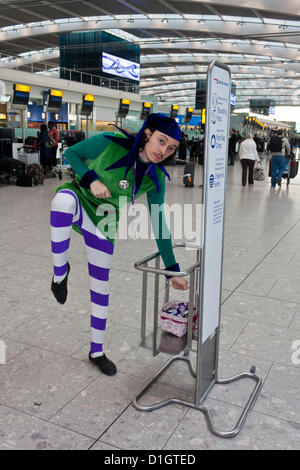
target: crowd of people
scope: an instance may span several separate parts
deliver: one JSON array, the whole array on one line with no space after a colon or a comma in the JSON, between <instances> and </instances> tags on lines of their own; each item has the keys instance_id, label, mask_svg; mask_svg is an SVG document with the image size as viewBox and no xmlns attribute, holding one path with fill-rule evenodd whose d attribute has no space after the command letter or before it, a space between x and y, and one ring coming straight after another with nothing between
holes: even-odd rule
<instances>
[{"instance_id":1,"label":"crowd of people","mask_svg":"<svg viewBox=\"0 0 300 470\"><path fill-rule=\"evenodd\" d=\"M232 129L228 143L228 166L234 166L237 154L242 165L242 186L246 186L247 180L249 185L254 185L254 172L255 164L262 164L258 154L263 153L266 149L271 155L271 166L272 170L271 185L273 187L281 185L281 181L282 175L286 167L286 157L290 155L291 149L300 146L300 138L294 134L288 138L284 137L282 130L273 131L272 135L268 139L265 135L260 137L256 134L253 135L249 132L241 134L239 130ZM38 143L40 155L40 162L44 170L45 175L52 171L56 164L56 159L58 144L58 132L53 122L49 120L48 125L41 124L38 136ZM188 135L181 131L181 139L177 154L179 161L186 161L189 152L190 159L197 162L202 165L204 156L204 137L189 139ZM270 147L271 140L274 135L280 137L282 144L280 150Z\"/></svg>"},{"instance_id":2,"label":"crowd of people","mask_svg":"<svg viewBox=\"0 0 300 470\"><path fill-rule=\"evenodd\" d=\"M287 161L293 154L292 150L299 146L300 148L300 138L296 135L292 135L287 138L281 129L273 130L269 138L265 135L260 136L256 133L244 132L243 134L238 130L232 129L230 135L228 143L228 166L234 166L237 156L241 163L242 169L242 186L246 186L247 182L251 187L254 183L254 171L256 166L262 170L262 163L259 154L266 152L271 156L271 187L280 186L283 173L286 169ZM189 153L190 160L203 164L204 152L204 137L189 139L187 135L182 132L182 137L179 145L178 156L179 162L185 162ZM277 138L277 147L274 143Z\"/></svg>"},{"instance_id":3,"label":"crowd of people","mask_svg":"<svg viewBox=\"0 0 300 470\"><path fill-rule=\"evenodd\" d=\"M234 165L236 153L238 154L242 168L242 186L246 186L248 175L248 185L254 185L254 170L255 164L262 164L258 154L266 150L271 157L271 187L275 189L276 183L280 188L283 173L286 169L287 161L292 156L291 149L297 145L297 139L290 137L290 141L284 134L282 129L274 130L267 140L267 137L259 138L255 133L254 137L251 133L246 133L243 139L239 132L232 129L228 147L228 157L229 161L228 165Z\"/></svg>"}]
</instances>

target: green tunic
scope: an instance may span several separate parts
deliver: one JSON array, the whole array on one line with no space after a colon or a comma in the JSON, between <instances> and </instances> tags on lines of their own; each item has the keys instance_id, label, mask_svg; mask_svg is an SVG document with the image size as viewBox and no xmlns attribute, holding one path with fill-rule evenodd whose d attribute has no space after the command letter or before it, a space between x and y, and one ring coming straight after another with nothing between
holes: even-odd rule
<instances>
[{"instance_id":1,"label":"green tunic","mask_svg":"<svg viewBox=\"0 0 300 470\"><path fill-rule=\"evenodd\" d=\"M119 183L124 177L125 167L105 170L129 152L123 147L105 137L105 135L115 136L127 139L123 134L116 132L107 132L98 134L71 147L65 152L65 157L76 174L76 184L66 182L55 190L69 189L76 193L83 207L94 224L101 229L102 234L114 244L120 213L120 209L131 201L133 178L133 168L129 170L126 178L130 184L128 189L124 190L119 188ZM147 173L144 177L141 186L136 194L136 199L146 192L150 213L153 204L160 205L159 223L152 222L152 226L160 254L166 267L172 266L176 263L172 247L172 241L170 233L166 224L163 206L165 195L165 175L157 165L155 169L160 188L158 192L153 180ZM109 188L112 198L103 199L95 198L90 190L84 188L79 185L81 178L90 170L94 170L99 176L99 180ZM105 227L111 229L114 224L115 230L113 234L105 232ZM80 229L73 224L74 229L80 233Z\"/></svg>"}]
</instances>

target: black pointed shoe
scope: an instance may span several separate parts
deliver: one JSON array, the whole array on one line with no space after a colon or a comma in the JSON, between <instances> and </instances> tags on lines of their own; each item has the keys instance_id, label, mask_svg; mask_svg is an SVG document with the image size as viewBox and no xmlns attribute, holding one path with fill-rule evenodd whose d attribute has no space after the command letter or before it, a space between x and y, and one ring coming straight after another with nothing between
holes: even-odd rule
<instances>
[{"instance_id":1,"label":"black pointed shoe","mask_svg":"<svg viewBox=\"0 0 300 470\"><path fill-rule=\"evenodd\" d=\"M54 280L54 276L52 279L51 290L56 299L60 304L64 304L66 301L68 292L67 287L67 283L68 277L70 270L70 266L68 262L68 270L65 278L59 283L55 283Z\"/></svg>"},{"instance_id":2,"label":"black pointed shoe","mask_svg":"<svg viewBox=\"0 0 300 470\"><path fill-rule=\"evenodd\" d=\"M112 376L116 374L117 370L117 369L114 363L105 356L105 354L102 354L104 355L93 358L91 355L91 353L89 353L89 360L93 363L98 366L101 372L109 376Z\"/></svg>"}]
</instances>

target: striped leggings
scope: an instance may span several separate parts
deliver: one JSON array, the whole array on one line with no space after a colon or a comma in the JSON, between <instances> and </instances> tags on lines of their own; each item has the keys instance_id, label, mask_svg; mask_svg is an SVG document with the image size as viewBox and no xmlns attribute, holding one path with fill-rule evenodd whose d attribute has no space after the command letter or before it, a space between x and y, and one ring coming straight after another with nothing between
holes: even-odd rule
<instances>
[{"instance_id":1,"label":"striped leggings","mask_svg":"<svg viewBox=\"0 0 300 470\"><path fill-rule=\"evenodd\" d=\"M76 225L81 229L87 250L88 268L90 279L90 296L92 305L91 314L91 348L90 352L93 357L101 356L104 353L102 348L107 319L109 300L108 283L114 245L99 232L88 216L81 204L76 194L70 190L62 190L57 193L52 201L50 222L51 224L51 239L54 270L54 282L61 282L65 277L67 273L67 258L72 227L72 223Z\"/></svg>"}]
</instances>

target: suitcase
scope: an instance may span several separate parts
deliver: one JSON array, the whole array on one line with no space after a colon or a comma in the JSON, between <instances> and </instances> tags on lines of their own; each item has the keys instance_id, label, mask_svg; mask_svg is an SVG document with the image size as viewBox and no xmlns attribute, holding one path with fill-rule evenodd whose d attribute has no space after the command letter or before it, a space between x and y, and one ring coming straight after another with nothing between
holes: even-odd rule
<instances>
[{"instance_id":1,"label":"suitcase","mask_svg":"<svg viewBox=\"0 0 300 470\"><path fill-rule=\"evenodd\" d=\"M0 172L8 173L9 177L18 177L21 175L25 174L26 170L26 164L16 159L11 158L7 158L6 157L0 159Z\"/></svg>"},{"instance_id":2,"label":"suitcase","mask_svg":"<svg viewBox=\"0 0 300 470\"><path fill-rule=\"evenodd\" d=\"M194 162L190 162L186 164L184 168L183 182L185 186L186 187L193 187L194 185L194 178L195 168L195 164Z\"/></svg>"},{"instance_id":3,"label":"suitcase","mask_svg":"<svg viewBox=\"0 0 300 470\"><path fill-rule=\"evenodd\" d=\"M289 178L295 178L297 176L298 172L299 161L291 160L290 163L290 169Z\"/></svg>"},{"instance_id":4,"label":"suitcase","mask_svg":"<svg viewBox=\"0 0 300 470\"><path fill-rule=\"evenodd\" d=\"M27 174L25 174L18 176L16 182L16 186L27 187L32 187L33 185L33 180L31 176Z\"/></svg>"}]
</instances>

